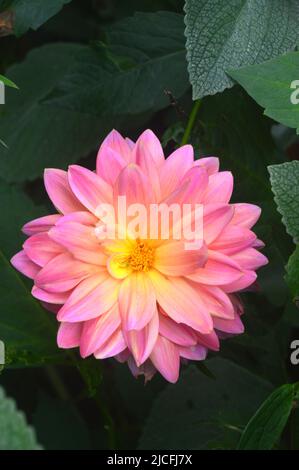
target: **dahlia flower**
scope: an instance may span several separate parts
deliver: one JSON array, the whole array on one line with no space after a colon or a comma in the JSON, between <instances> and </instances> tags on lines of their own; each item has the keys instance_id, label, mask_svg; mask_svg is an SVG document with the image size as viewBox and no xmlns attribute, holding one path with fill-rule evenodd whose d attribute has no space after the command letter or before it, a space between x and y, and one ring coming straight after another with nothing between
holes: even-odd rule
<instances>
[{"instance_id":1,"label":"dahlia flower","mask_svg":"<svg viewBox=\"0 0 299 470\"><path fill-rule=\"evenodd\" d=\"M251 230L261 214L258 206L244 203L232 204L230 200L233 188L233 177L229 171L219 171L219 160L215 157L202 158L195 161L192 146L185 144L165 159L160 142L150 130L145 131L135 143L113 130L106 138L99 149L95 172L74 164L65 171L58 169L46 169L44 175L45 189L58 212L29 222L23 228L23 232L28 236L21 251L10 260L14 267L34 281L32 295L56 315L59 325L57 340L59 348L79 347L82 358L92 355L99 359L113 357L121 362L127 362L134 375L144 374L147 381L158 371L170 382L176 382L179 376L180 363L189 360L204 360L209 350L218 351L220 338L244 332L241 318L243 308L237 293L251 286L256 280L256 269L267 263L267 259L257 250L264 245ZM136 236L120 216L118 200L125 196L128 204L143 204L148 223L150 205L162 202L168 205L196 204L201 207L202 231L199 244L187 247L185 238L174 238L174 226L178 221L173 219L168 238L162 236L163 219L149 222L156 227L146 226L142 236ZM102 207L115 207L116 218L109 223L104 222ZM191 223L195 224L197 211L191 211ZM159 235L151 238L151 227Z\"/></svg>"}]
</instances>

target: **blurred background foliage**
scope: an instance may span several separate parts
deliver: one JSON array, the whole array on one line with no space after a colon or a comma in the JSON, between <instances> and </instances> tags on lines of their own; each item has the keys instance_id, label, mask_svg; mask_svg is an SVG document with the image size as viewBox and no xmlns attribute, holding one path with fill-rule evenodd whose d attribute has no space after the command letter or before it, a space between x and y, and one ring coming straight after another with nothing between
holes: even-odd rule
<instances>
[{"instance_id":1,"label":"blurred background foliage","mask_svg":"<svg viewBox=\"0 0 299 470\"><path fill-rule=\"evenodd\" d=\"M1 297L0 338L6 345L6 363L0 375L0 448L93 449L166 448L170 449L229 448L299 448L299 413L295 406L298 390L292 384L299 380L299 367L290 363L290 342L299 337L299 314L296 301L299 290L299 256L296 249L289 263L287 283L285 268L298 240L299 218L291 216L299 208L298 171L299 141L295 128L299 126L299 118L294 109L273 115L273 103L281 97L273 87L271 95L254 85L252 76L263 76L264 83L277 73L287 94L298 61L298 51L281 65L281 55L294 50L299 43L298 2L292 0L236 1L169 0L0 0L0 73L17 85L18 89L6 88L6 104L0 106L0 195L1 213L0 236L0 293ZM258 288L244 295L246 333L224 341L220 353L201 364L184 367L178 385L168 385L159 375L144 387L142 379L135 380L126 367L113 361L80 360L76 351L68 353L58 350L55 340L57 324L30 294L30 283L11 268L8 260L20 248L23 238L19 228L28 220L45 214L51 208L43 187L42 174L45 167L65 168L75 161L93 169L97 149L102 139L113 126L133 139L148 126L162 139L166 154L186 140L194 145L196 155L218 155L223 169L231 170L235 178L234 201L256 203L264 209L256 230L266 245L265 252L271 263L260 271ZM290 218L284 196L291 188L293 192L288 201L295 201ZM270 58L270 67L262 64ZM282 215L288 232L281 221Z\"/></svg>"}]
</instances>

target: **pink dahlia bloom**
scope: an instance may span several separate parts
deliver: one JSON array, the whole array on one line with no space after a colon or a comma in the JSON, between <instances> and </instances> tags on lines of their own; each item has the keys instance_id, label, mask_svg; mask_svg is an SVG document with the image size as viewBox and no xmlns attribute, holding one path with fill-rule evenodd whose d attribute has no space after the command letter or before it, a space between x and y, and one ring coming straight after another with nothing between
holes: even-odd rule
<instances>
[{"instance_id":1,"label":"pink dahlia bloom","mask_svg":"<svg viewBox=\"0 0 299 470\"><path fill-rule=\"evenodd\" d=\"M160 142L151 131L147 129L135 143L112 130L100 147L97 158L96 173L74 164L66 172L58 169L46 169L44 179L47 192L58 212L32 221L22 228L28 237L21 251L10 260L14 267L35 281L31 294L56 314L59 325L57 341L60 348L79 347L82 358L92 355L99 359L113 357L122 362L127 362L134 375L144 374L147 381L158 370L169 382L177 382L181 360L204 360L208 350L218 351L220 337L243 333L242 305L236 293L248 287L256 281L256 269L267 263L267 259L257 250L264 245L251 230L261 214L258 206L244 203L230 204L234 178L229 171L219 172L219 160L213 156L194 161L193 148L189 145L182 146L165 159ZM126 196L127 204L140 203L148 209L150 203L202 204L203 210L203 241L197 248L186 250L184 241L174 239L170 230L169 239L144 237L134 237L118 218L113 224L121 228L123 237L102 239L98 235L104 225L98 210L102 204L115 205L119 196ZM157 228L161 235L160 224Z\"/></svg>"}]
</instances>

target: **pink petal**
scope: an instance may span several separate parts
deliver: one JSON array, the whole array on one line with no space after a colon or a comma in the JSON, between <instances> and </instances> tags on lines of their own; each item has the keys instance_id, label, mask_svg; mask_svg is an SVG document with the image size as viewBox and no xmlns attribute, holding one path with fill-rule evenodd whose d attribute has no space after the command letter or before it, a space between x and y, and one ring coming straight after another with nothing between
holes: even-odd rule
<instances>
[{"instance_id":1,"label":"pink petal","mask_svg":"<svg viewBox=\"0 0 299 470\"><path fill-rule=\"evenodd\" d=\"M105 157L105 153L107 149L111 149L111 150L119 155L128 163L132 162L132 155L130 142L122 137L120 133L114 129L113 129L103 141L99 150L97 158L97 173L100 174L98 165L100 165L100 160Z\"/></svg>"},{"instance_id":2,"label":"pink petal","mask_svg":"<svg viewBox=\"0 0 299 470\"><path fill-rule=\"evenodd\" d=\"M97 174L107 182L111 185L113 185L118 177L121 171L128 163L125 158L123 158L121 154L118 153L111 148L106 146L102 150L102 146L100 149L97 160Z\"/></svg>"},{"instance_id":3,"label":"pink petal","mask_svg":"<svg viewBox=\"0 0 299 470\"><path fill-rule=\"evenodd\" d=\"M154 267L164 274L170 276L183 276L194 272L198 268L204 265L207 259L207 251L204 244L201 249L191 250L186 250L185 245L183 241L170 241L169 243L165 243L156 248L155 252Z\"/></svg>"},{"instance_id":4,"label":"pink petal","mask_svg":"<svg viewBox=\"0 0 299 470\"><path fill-rule=\"evenodd\" d=\"M117 330L99 349L95 351L94 356L98 359L104 359L109 357L113 357L119 354L124 350L125 350L127 346L122 332L121 330Z\"/></svg>"},{"instance_id":5,"label":"pink petal","mask_svg":"<svg viewBox=\"0 0 299 470\"><path fill-rule=\"evenodd\" d=\"M208 185L209 180L208 176L207 169L196 166L189 169L185 174L183 178L180 182L180 185L184 184L185 181L189 181L188 190L185 199L182 203L193 204L200 204L202 201Z\"/></svg>"},{"instance_id":6,"label":"pink petal","mask_svg":"<svg viewBox=\"0 0 299 470\"><path fill-rule=\"evenodd\" d=\"M103 252L95 232L95 227L85 225L75 222L65 222L58 224L49 231L49 237L64 247L78 260L88 263L98 265L106 265L107 261L107 257Z\"/></svg>"},{"instance_id":7,"label":"pink petal","mask_svg":"<svg viewBox=\"0 0 299 470\"><path fill-rule=\"evenodd\" d=\"M65 322L61 323L58 331L57 340L58 347L65 349L73 348L79 346L82 329L82 323L70 323Z\"/></svg>"},{"instance_id":8,"label":"pink petal","mask_svg":"<svg viewBox=\"0 0 299 470\"><path fill-rule=\"evenodd\" d=\"M230 318L228 319L234 318L234 308L232 303L229 297L223 290L218 287L212 286L206 286L200 285L202 286L198 286L199 291L202 299L211 315L223 318Z\"/></svg>"},{"instance_id":9,"label":"pink petal","mask_svg":"<svg viewBox=\"0 0 299 470\"><path fill-rule=\"evenodd\" d=\"M54 214L52 215L46 216L35 219L25 224L22 229L23 233L24 233L29 236L42 232L46 232L56 224L62 216L59 214Z\"/></svg>"},{"instance_id":10,"label":"pink petal","mask_svg":"<svg viewBox=\"0 0 299 470\"><path fill-rule=\"evenodd\" d=\"M34 279L37 275L40 270L40 267L31 261L26 254L24 250L22 250L12 257L10 261L14 268L16 269L24 275L32 279Z\"/></svg>"},{"instance_id":11,"label":"pink petal","mask_svg":"<svg viewBox=\"0 0 299 470\"><path fill-rule=\"evenodd\" d=\"M218 172L219 170L219 159L216 157L203 157L205 158L201 158L195 161L193 165L196 166L200 167L205 168L209 176L210 175L211 175Z\"/></svg>"},{"instance_id":12,"label":"pink petal","mask_svg":"<svg viewBox=\"0 0 299 470\"><path fill-rule=\"evenodd\" d=\"M44 174L44 181L46 190L50 198L54 205L61 213L66 214L71 212L83 210L84 208L73 193L69 185L67 174L65 171L57 169L45 169Z\"/></svg>"},{"instance_id":13,"label":"pink petal","mask_svg":"<svg viewBox=\"0 0 299 470\"><path fill-rule=\"evenodd\" d=\"M50 292L65 292L75 287L79 282L95 273L99 268L94 265L90 265L74 259L70 254L65 253L57 256L41 269L35 280L37 286Z\"/></svg>"},{"instance_id":14,"label":"pink petal","mask_svg":"<svg viewBox=\"0 0 299 470\"><path fill-rule=\"evenodd\" d=\"M212 321L206 307L202 301L199 293L185 280L183 278L175 277L168 279L155 270L151 270L149 274L155 289L158 303L167 314L169 316L177 323L183 323L203 333L209 333L212 329Z\"/></svg>"},{"instance_id":15,"label":"pink petal","mask_svg":"<svg viewBox=\"0 0 299 470\"><path fill-rule=\"evenodd\" d=\"M180 347L179 350L180 357L191 360L203 360L206 358L207 354L207 348L204 347L198 344L198 345L193 346L189 347Z\"/></svg>"},{"instance_id":16,"label":"pink petal","mask_svg":"<svg viewBox=\"0 0 299 470\"><path fill-rule=\"evenodd\" d=\"M96 225L99 221L99 219L89 212L87 211L76 211L78 212L73 212L60 217L56 224L54 225L58 225L63 224L66 222L74 222L85 225L95 227ZM51 228L50 226L49 229Z\"/></svg>"},{"instance_id":17,"label":"pink petal","mask_svg":"<svg viewBox=\"0 0 299 470\"><path fill-rule=\"evenodd\" d=\"M233 204L235 210L234 215L232 221L233 224L245 227L249 229L256 223L259 218L261 213L261 209L257 206L252 204L243 203Z\"/></svg>"},{"instance_id":18,"label":"pink petal","mask_svg":"<svg viewBox=\"0 0 299 470\"><path fill-rule=\"evenodd\" d=\"M156 298L154 289L150 279L145 273L133 272L122 281L119 292L119 308L122 319L123 327L127 330L139 330L145 327L151 319L156 311Z\"/></svg>"},{"instance_id":19,"label":"pink petal","mask_svg":"<svg viewBox=\"0 0 299 470\"><path fill-rule=\"evenodd\" d=\"M246 249L241 251L233 255L233 259L244 269L249 270L255 270L267 264L268 264L268 259L261 253L255 249L253 248L248 248Z\"/></svg>"},{"instance_id":20,"label":"pink petal","mask_svg":"<svg viewBox=\"0 0 299 470\"><path fill-rule=\"evenodd\" d=\"M219 204L208 204L203 206L203 235L204 239L207 244L211 244L221 233L224 229L230 222L233 216L234 210L232 206Z\"/></svg>"},{"instance_id":21,"label":"pink petal","mask_svg":"<svg viewBox=\"0 0 299 470\"><path fill-rule=\"evenodd\" d=\"M210 334L204 335L197 333L197 338L199 343L205 347L214 351L218 351L220 347L220 344L219 339L215 331L213 330Z\"/></svg>"},{"instance_id":22,"label":"pink petal","mask_svg":"<svg viewBox=\"0 0 299 470\"><path fill-rule=\"evenodd\" d=\"M99 317L89 320L84 322L81 338L80 347L80 355L84 358L92 354L97 350L103 346L105 342L109 339L118 328L120 326L121 320L119 312L118 306L116 303L111 309Z\"/></svg>"},{"instance_id":23,"label":"pink petal","mask_svg":"<svg viewBox=\"0 0 299 470\"><path fill-rule=\"evenodd\" d=\"M95 215L98 213L100 204L112 204L112 189L110 185L99 176L93 172L85 168L78 165L71 165L68 170L68 177L69 183L73 192L82 204Z\"/></svg>"},{"instance_id":24,"label":"pink petal","mask_svg":"<svg viewBox=\"0 0 299 470\"><path fill-rule=\"evenodd\" d=\"M226 172L221 172L213 174L209 178L209 183L208 187L204 196L204 204L213 203L228 203L231 197L233 189L233 177L231 172L224 171Z\"/></svg>"},{"instance_id":25,"label":"pink petal","mask_svg":"<svg viewBox=\"0 0 299 470\"><path fill-rule=\"evenodd\" d=\"M60 304L64 304L67 300L71 293L71 291L54 293L52 292L48 292L34 285L31 292L34 297L39 300L47 303Z\"/></svg>"},{"instance_id":26,"label":"pink petal","mask_svg":"<svg viewBox=\"0 0 299 470\"><path fill-rule=\"evenodd\" d=\"M46 232L42 232L31 236L29 239L27 239L23 245L24 250L27 255L33 262L42 267L58 255L64 252L63 247L51 240Z\"/></svg>"},{"instance_id":27,"label":"pink petal","mask_svg":"<svg viewBox=\"0 0 299 470\"><path fill-rule=\"evenodd\" d=\"M164 198L174 191L185 174L189 170L193 164L193 156L194 158L193 147L190 145L184 145L175 151L167 158L165 162L160 169L160 181L162 192L162 198Z\"/></svg>"},{"instance_id":28,"label":"pink petal","mask_svg":"<svg viewBox=\"0 0 299 470\"><path fill-rule=\"evenodd\" d=\"M159 318L157 310L154 315L150 321L143 329L139 330L131 330L129 331L125 330L123 331L127 345L131 352L135 360L138 367L146 361L151 353L156 342L158 336L159 326Z\"/></svg>"},{"instance_id":29,"label":"pink petal","mask_svg":"<svg viewBox=\"0 0 299 470\"><path fill-rule=\"evenodd\" d=\"M172 342L162 336L158 336L155 346L150 356L152 363L165 379L172 383L177 382L179 376L180 360L179 351L179 347L174 345Z\"/></svg>"},{"instance_id":30,"label":"pink petal","mask_svg":"<svg viewBox=\"0 0 299 470\"><path fill-rule=\"evenodd\" d=\"M251 285L256 281L257 276L255 272L256 271L244 270L240 278L227 284L222 287L224 291L228 293L235 292L245 289Z\"/></svg>"},{"instance_id":31,"label":"pink petal","mask_svg":"<svg viewBox=\"0 0 299 470\"><path fill-rule=\"evenodd\" d=\"M237 226L229 224L229 225L225 227L217 239L213 241L210 245L210 249L224 253L228 255L231 255L252 245L256 239L256 235L248 229L241 226Z\"/></svg>"},{"instance_id":32,"label":"pink petal","mask_svg":"<svg viewBox=\"0 0 299 470\"><path fill-rule=\"evenodd\" d=\"M145 379L145 384L152 379L156 372L156 370L150 360L148 360L144 363L138 367L133 357L131 355L128 359L128 365L134 377L136 378L141 375L144 375Z\"/></svg>"},{"instance_id":33,"label":"pink petal","mask_svg":"<svg viewBox=\"0 0 299 470\"><path fill-rule=\"evenodd\" d=\"M139 167L135 164L130 164L122 170L115 184L114 189L114 203L116 208L117 206L119 196L126 196L126 206L137 203L142 204L146 204L150 202L154 202L154 196L148 180Z\"/></svg>"},{"instance_id":34,"label":"pink petal","mask_svg":"<svg viewBox=\"0 0 299 470\"><path fill-rule=\"evenodd\" d=\"M215 285L221 286L232 283L238 280L242 277L243 273L239 265L229 257L219 252L208 250L208 260L203 268L197 269L194 273L187 275L188 279L200 283L208 285Z\"/></svg>"},{"instance_id":35,"label":"pink petal","mask_svg":"<svg viewBox=\"0 0 299 470\"><path fill-rule=\"evenodd\" d=\"M194 346L197 342L197 337L195 332L189 327L183 324L179 324L175 322L165 314L161 313L159 317L159 334L164 337L168 339L172 342L177 344L181 346Z\"/></svg>"},{"instance_id":36,"label":"pink petal","mask_svg":"<svg viewBox=\"0 0 299 470\"><path fill-rule=\"evenodd\" d=\"M165 160L164 153L160 141L152 131L148 129L141 134L136 143L134 147L134 151L135 159L136 163L142 168L149 168L150 164L155 165L159 167L164 164Z\"/></svg>"},{"instance_id":37,"label":"pink petal","mask_svg":"<svg viewBox=\"0 0 299 470\"><path fill-rule=\"evenodd\" d=\"M217 317L213 317L214 328L225 333L240 334L244 332L244 326L239 316L239 315L236 314L234 319L229 320L223 319Z\"/></svg>"},{"instance_id":38,"label":"pink petal","mask_svg":"<svg viewBox=\"0 0 299 470\"><path fill-rule=\"evenodd\" d=\"M58 321L67 321L72 322L89 320L98 317L113 307L113 305L117 302L119 282L107 275L107 273L103 272L90 277L81 282L74 290L67 301L58 313Z\"/></svg>"}]
</instances>

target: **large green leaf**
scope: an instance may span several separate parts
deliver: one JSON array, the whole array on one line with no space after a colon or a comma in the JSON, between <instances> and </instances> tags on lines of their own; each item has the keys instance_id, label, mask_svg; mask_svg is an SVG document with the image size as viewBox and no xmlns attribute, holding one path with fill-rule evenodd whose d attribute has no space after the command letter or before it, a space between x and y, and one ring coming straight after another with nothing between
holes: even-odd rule
<instances>
[{"instance_id":1,"label":"large green leaf","mask_svg":"<svg viewBox=\"0 0 299 470\"><path fill-rule=\"evenodd\" d=\"M30 199L20 190L1 182L0 187L0 203L2 210L1 214L2 220L0 234L0 295L1 299L0 328L0 339L5 342L6 352L6 364L13 366L31 364L39 364L49 360L59 359L62 355L56 346L56 334L57 328L52 314L44 310L39 303L31 296L31 281L28 281L11 266L9 261L12 255L21 249L22 237L20 230L22 225L30 219L42 214L42 210L34 207Z\"/></svg>"},{"instance_id":2,"label":"large green leaf","mask_svg":"<svg viewBox=\"0 0 299 470\"><path fill-rule=\"evenodd\" d=\"M263 380L245 370L226 360L217 358L207 361L208 368L216 378L212 379L199 372L194 366L190 366L181 376L180 381L174 386L169 384L155 401L141 438L139 447L143 449L191 449L234 448L238 441L243 427L253 413L271 391L271 385Z\"/></svg>"},{"instance_id":3,"label":"large green leaf","mask_svg":"<svg viewBox=\"0 0 299 470\"><path fill-rule=\"evenodd\" d=\"M265 1L257 0L186 0L186 18L187 56L190 79L193 87L193 98L197 99L205 95L217 93L234 84L231 78L226 74L228 70L251 64L262 62L290 50L294 49L298 41L299 6L297 0L269 0Z\"/></svg>"},{"instance_id":4,"label":"large green leaf","mask_svg":"<svg viewBox=\"0 0 299 470\"><path fill-rule=\"evenodd\" d=\"M299 161L294 161L276 165L272 165L268 167L270 175L271 185L275 196L274 198L278 208L278 210L282 216L282 220L288 232L293 238L295 243L299 243Z\"/></svg>"},{"instance_id":5,"label":"large green leaf","mask_svg":"<svg viewBox=\"0 0 299 470\"><path fill-rule=\"evenodd\" d=\"M107 45L98 44L97 48L85 50L77 57L77 61L70 71L58 84L55 90L49 96L46 102L56 104L74 110L93 114L102 117L106 116L127 115L159 110L168 105L169 101L164 90L168 89L177 97L181 96L189 87L186 65L183 28L183 16L168 12L158 12L156 13L138 13L133 17L124 19L107 31L106 38Z\"/></svg>"},{"instance_id":6,"label":"large green leaf","mask_svg":"<svg viewBox=\"0 0 299 470\"><path fill-rule=\"evenodd\" d=\"M0 450L39 450L42 448L37 443L34 430L27 424L24 414L17 410L15 402L11 399L6 397L3 388L0 386Z\"/></svg>"},{"instance_id":7,"label":"large green leaf","mask_svg":"<svg viewBox=\"0 0 299 470\"><path fill-rule=\"evenodd\" d=\"M0 110L1 136L9 148L0 148L0 172L2 177L8 181L23 181L29 179L33 179L42 174L44 167L62 167L74 162L85 155L97 146L99 139L99 134L105 130L105 126L101 127L100 121L92 116L51 106L40 105L40 100L48 93L72 65L77 54L85 50L85 46L74 44L55 44L43 46L30 52L24 62L13 66L7 71L10 78L16 82L21 90L17 93L8 89L6 95L6 105Z\"/></svg>"},{"instance_id":8,"label":"large green leaf","mask_svg":"<svg viewBox=\"0 0 299 470\"><path fill-rule=\"evenodd\" d=\"M9 8L13 15L13 31L16 36L22 35L30 29L36 30L37 29L50 18L58 13L64 5L70 2L72 0L2 0L0 3L0 9Z\"/></svg>"},{"instance_id":9,"label":"large green leaf","mask_svg":"<svg viewBox=\"0 0 299 470\"><path fill-rule=\"evenodd\" d=\"M244 430L237 448L243 450L271 450L277 442L286 424L290 414L299 389L298 384L287 384L280 387L272 393L257 411L251 419Z\"/></svg>"},{"instance_id":10,"label":"large green leaf","mask_svg":"<svg viewBox=\"0 0 299 470\"><path fill-rule=\"evenodd\" d=\"M242 68L230 72L230 75L244 87L244 88L253 98L259 104L265 108L265 114L279 122L296 129L299 134L299 121L298 86L294 79L298 77L299 61L299 52L292 52L287 54L260 64Z\"/></svg>"},{"instance_id":11,"label":"large green leaf","mask_svg":"<svg viewBox=\"0 0 299 470\"><path fill-rule=\"evenodd\" d=\"M299 246L297 246L294 252L290 257L286 268L287 274L286 279L293 299L297 301L298 301L299 293Z\"/></svg>"}]
</instances>

